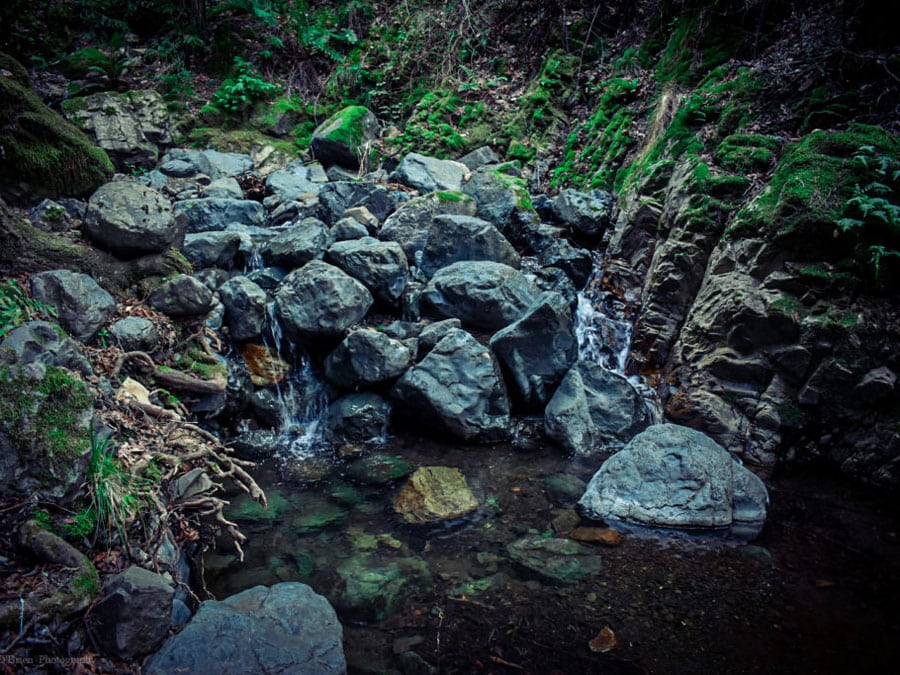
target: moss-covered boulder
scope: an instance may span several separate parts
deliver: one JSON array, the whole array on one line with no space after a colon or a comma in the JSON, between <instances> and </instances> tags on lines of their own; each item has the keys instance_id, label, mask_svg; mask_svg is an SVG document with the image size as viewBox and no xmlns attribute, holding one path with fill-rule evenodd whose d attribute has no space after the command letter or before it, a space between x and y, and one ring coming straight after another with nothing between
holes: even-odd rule
<instances>
[{"instance_id":1,"label":"moss-covered boulder","mask_svg":"<svg viewBox=\"0 0 900 675\"><path fill-rule=\"evenodd\" d=\"M368 144L379 136L378 121L373 113L363 106L350 106L340 110L314 130L310 147L315 157L325 165L337 165L352 169L359 169L361 158L367 153Z\"/></svg>"},{"instance_id":2,"label":"moss-covered boulder","mask_svg":"<svg viewBox=\"0 0 900 675\"><path fill-rule=\"evenodd\" d=\"M0 52L0 147L3 151L0 166L0 197L12 202L36 202L45 197L53 198L89 193L108 180L113 172L113 166L105 152L94 146L86 135L44 104L30 86L27 73L20 63Z\"/></svg>"}]
</instances>

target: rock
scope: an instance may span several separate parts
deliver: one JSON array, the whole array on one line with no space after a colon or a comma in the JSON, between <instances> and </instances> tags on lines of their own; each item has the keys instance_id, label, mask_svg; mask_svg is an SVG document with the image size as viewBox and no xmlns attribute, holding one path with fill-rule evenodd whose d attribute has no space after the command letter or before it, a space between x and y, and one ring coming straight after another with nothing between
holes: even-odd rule
<instances>
[{"instance_id":1,"label":"rock","mask_svg":"<svg viewBox=\"0 0 900 675\"><path fill-rule=\"evenodd\" d=\"M583 494L587 483L576 476L566 473L562 473L548 476L542 480L547 491L548 495L556 506L568 508L573 506Z\"/></svg>"},{"instance_id":2,"label":"rock","mask_svg":"<svg viewBox=\"0 0 900 675\"><path fill-rule=\"evenodd\" d=\"M135 167L150 168L156 165L161 149L173 145L172 120L162 95L152 89L122 92L104 92L67 100L62 106L64 114L95 139L98 146L105 150L120 171L126 172Z\"/></svg>"},{"instance_id":3,"label":"rock","mask_svg":"<svg viewBox=\"0 0 900 675\"><path fill-rule=\"evenodd\" d=\"M323 421L323 433L326 441L339 445L365 443L385 436L388 425L391 409L390 403L375 393L357 393L345 396L330 404L326 411Z\"/></svg>"},{"instance_id":4,"label":"rock","mask_svg":"<svg viewBox=\"0 0 900 675\"><path fill-rule=\"evenodd\" d=\"M235 259L240 249L241 238L238 233L231 231L210 231L185 235L182 251L195 270L210 268L232 269Z\"/></svg>"},{"instance_id":5,"label":"rock","mask_svg":"<svg viewBox=\"0 0 900 675\"><path fill-rule=\"evenodd\" d=\"M373 298L365 286L336 267L321 261L313 261L287 275L275 294L277 313L287 335L293 339L320 337L335 337L364 317L373 303Z\"/></svg>"},{"instance_id":6,"label":"rock","mask_svg":"<svg viewBox=\"0 0 900 675\"><path fill-rule=\"evenodd\" d=\"M897 375L885 365L868 371L854 388L854 396L867 405L876 405L888 399L896 389Z\"/></svg>"},{"instance_id":7,"label":"rock","mask_svg":"<svg viewBox=\"0 0 900 675\"><path fill-rule=\"evenodd\" d=\"M117 307L115 299L88 275L64 270L53 270L35 274L30 277L29 286L32 297L37 301L55 308L60 324L74 337L80 341L87 342L93 339L115 312Z\"/></svg>"},{"instance_id":8,"label":"rock","mask_svg":"<svg viewBox=\"0 0 900 675\"><path fill-rule=\"evenodd\" d=\"M432 350L436 344L442 340L451 330L461 328L461 323L459 319L452 318L430 323L422 327L417 338L417 355L420 360Z\"/></svg>"},{"instance_id":9,"label":"rock","mask_svg":"<svg viewBox=\"0 0 900 675\"><path fill-rule=\"evenodd\" d=\"M308 168L300 164L294 164L287 168L271 173L266 179L266 190L267 196L264 202L267 208L271 209L277 205L289 201L302 200L311 196L317 196L322 183L313 182Z\"/></svg>"},{"instance_id":10,"label":"rock","mask_svg":"<svg viewBox=\"0 0 900 675\"><path fill-rule=\"evenodd\" d=\"M393 499L394 510L409 524L429 523L459 518L473 512L478 506L478 502L470 490L463 474L458 468L442 466L427 466L417 469Z\"/></svg>"},{"instance_id":11,"label":"rock","mask_svg":"<svg viewBox=\"0 0 900 675\"><path fill-rule=\"evenodd\" d=\"M157 310L173 317L179 317L205 315L212 309L215 303L212 292L201 282L193 276L182 274L164 282L151 293L149 301Z\"/></svg>"},{"instance_id":12,"label":"rock","mask_svg":"<svg viewBox=\"0 0 900 675\"><path fill-rule=\"evenodd\" d=\"M610 194L597 189L586 193L571 189L565 189L553 200L552 209L554 215L558 220L589 237L598 238L612 225L613 198Z\"/></svg>"},{"instance_id":13,"label":"rock","mask_svg":"<svg viewBox=\"0 0 900 675\"><path fill-rule=\"evenodd\" d=\"M337 221L331 229L329 235L334 242L360 239L369 235L369 231L366 226L351 218L344 217Z\"/></svg>"},{"instance_id":14,"label":"rock","mask_svg":"<svg viewBox=\"0 0 900 675\"><path fill-rule=\"evenodd\" d=\"M400 376L411 364L412 356L408 348L402 343L374 330L360 329L351 332L325 360L324 365L326 379L336 386L348 389L353 389L383 383Z\"/></svg>"},{"instance_id":15,"label":"rock","mask_svg":"<svg viewBox=\"0 0 900 675\"><path fill-rule=\"evenodd\" d=\"M328 183L322 186L319 192L320 211L319 215L327 224L332 224L344 216L347 209L357 207L366 207L381 223L397 206L397 195L383 185L373 183L356 181L340 181Z\"/></svg>"},{"instance_id":16,"label":"rock","mask_svg":"<svg viewBox=\"0 0 900 675\"><path fill-rule=\"evenodd\" d=\"M81 196L92 191L112 176L114 167L105 151L97 147L86 134L43 103L39 95L31 88L27 71L20 63L4 53L0 53L0 69L5 73L0 79L0 108L4 111L0 129L0 145L3 149L3 160L0 164L0 198L14 202L36 202L45 197L53 199L69 196Z\"/></svg>"},{"instance_id":17,"label":"rock","mask_svg":"<svg viewBox=\"0 0 900 675\"><path fill-rule=\"evenodd\" d=\"M429 310L441 318L459 318L464 326L489 330L497 330L519 319L533 303L537 294L534 284L520 271L501 263L486 261L465 261L452 264L437 271L422 291L421 298L423 309Z\"/></svg>"},{"instance_id":18,"label":"rock","mask_svg":"<svg viewBox=\"0 0 900 675\"><path fill-rule=\"evenodd\" d=\"M267 326L268 316L267 304L268 298L265 291L247 277L237 276L224 283L219 289L220 298L226 309L226 320L232 339L239 342L255 339L262 335Z\"/></svg>"},{"instance_id":19,"label":"rock","mask_svg":"<svg viewBox=\"0 0 900 675\"><path fill-rule=\"evenodd\" d=\"M577 527L569 532L568 535L573 540L589 543L599 543L611 547L617 546L621 544L624 538L619 532L611 528L589 527Z\"/></svg>"},{"instance_id":20,"label":"rock","mask_svg":"<svg viewBox=\"0 0 900 675\"><path fill-rule=\"evenodd\" d=\"M377 230L379 226L379 219L367 208L363 206L348 207L342 217L352 219L365 226L367 230L370 234L374 234Z\"/></svg>"},{"instance_id":21,"label":"rock","mask_svg":"<svg viewBox=\"0 0 900 675\"><path fill-rule=\"evenodd\" d=\"M425 247L433 220L437 215L451 215L474 216L476 211L475 201L469 196L459 192L439 191L415 198L403 204L384 221L378 235L380 239L396 242L402 247L410 263L415 264Z\"/></svg>"},{"instance_id":22,"label":"rock","mask_svg":"<svg viewBox=\"0 0 900 675\"><path fill-rule=\"evenodd\" d=\"M72 226L72 219L67 209L61 204L49 199L44 199L36 206L29 210L29 218L34 226L48 232L67 232Z\"/></svg>"},{"instance_id":23,"label":"rock","mask_svg":"<svg viewBox=\"0 0 900 675\"><path fill-rule=\"evenodd\" d=\"M393 242L384 242L367 237L362 239L337 242L328 248L326 256L328 260L348 274L363 283L376 299L396 307L406 288L409 277L409 270L407 260L401 247Z\"/></svg>"},{"instance_id":24,"label":"rock","mask_svg":"<svg viewBox=\"0 0 900 675\"><path fill-rule=\"evenodd\" d=\"M434 431L441 427L462 440L488 442L501 440L508 436L510 424L509 404L498 365L488 350L462 329L453 329L441 340L422 361L406 371L394 387L393 396L402 406L396 409L419 425Z\"/></svg>"},{"instance_id":25,"label":"rock","mask_svg":"<svg viewBox=\"0 0 900 675\"><path fill-rule=\"evenodd\" d=\"M0 363L25 365L35 363L66 368L86 376L93 373L92 368L77 342L71 338L61 334L59 327L48 322L40 321L30 321L9 331L0 343Z\"/></svg>"},{"instance_id":26,"label":"rock","mask_svg":"<svg viewBox=\"0 0 900 675\"><path fill-rule=\"evenodd\" d=\"M187 177L204 176L211 177L213 173L213 168L205 154L200 150L184 148L172 148L161 157L158 165L161 172L168 176L174 176ZM166 171L162 171L164 167L168 167ZM177 167L175 171L171 170Z\"/></svg>"},{"instance_id":27,"label":"rock","mask_svg":"<svg viewBox=\"0 0 900 675\"><path fill-rule=\"evenodd\" d=\"M84 222L84 231L94 242L117 255L130 256L161 252L172 246L179 246L184 233L185 222L174 217L170 203L161 193L130 180L122 180L104 184L89 199Z\"/></svg>"},{"instance_id":28,"label":"rock","mask_svg":"<svg viewBox=\"0 0 900 675\"><path fill-rule=\"evenodd\" d=\"M391 180L416 189L424 194L440 190L451 191L460 191L464 180L469 176L469 170L465 165L458 162L433 158L416 153L408 153L390 176Z\"/></svg>"},{"instance_id":29,"label":"rock","mask_svg":"<svg viewBox=\"0 0 900 675\"><path fill-rule=\"evenodd\" d=\"M466 166L469 170L474 171L479 168L486 165L499 164L501 160L490 146L483 146L468 153L459 159L458 161Z\"/></svg>"},{"instance_id":30,"label":"rock","mask_svg":"<svg viewBox=\"0 0 900 675\"><path fill-rule=\"evenodd\" d=\"M411 557L394 559L385 563L384 559L368 554L360 554L337 566L336 570L338 581L329 596L342 615L366 622L383 620L393 612L414 588L429 581L430 577L427 565L424 561Z\"/></svg>"},{"instance_id":31,"label":"rock","mask_svg":"<svg viewBox=\"0 0 900 675\"><path fill-rule=\"evenodd\" d=\"M585 546L570 539L551 538L535 535L517 540L507 545L507 551L512 561L534 575L552 583L572 583L600 573L602 569L602 562L595 548Z\"/></svg>"},{"instance_id":32,"label":"rock","mask_svg":"<svg viewBox=\"0 0 900 675\"><path fill-rule=\"evenodd\" d=\"M329 231L326 224L315 218L306 218L298 224L290 226L265 243L260 250L260 254L267 265L283 267L287 269L295 269L313 260L321 259L325 250L330 242Z\"/></svg>"},{"instance_id":33,"label":"rock","mask_svg":"<svg viewBox=\"0 0 900 675\"><path fill-rule=\"evenodd\" d=\"M144 668L145 675L163 675L181 670L198 673L215 672L224 674L286 672L311 675L340 674L347 673L342 644L342 628L331 605L307 585L297 582L277 583L269 588L257 586L220 601L204 601L195 616L181 632L169 638L158 652L150 658Z\"/></svg>"},{"instance_id":34,"label":"rock","mask_svg":"<svg viewBox=\"0 0 900 675\"><path fill-rule=\"evenodd\" d=\"M290 373L290 364L279 356L277 351L262 345L247 343L241 349L241 355L250 373L251 381L254 386L261 387L279 383Z\"/></svg>"},{"instance_id":35,"label":"rock","mask_svg":"<svg viewBox=\"0 0 900 675\"><path fill-rule=\"evenodd\" d=\"M223 152L211 149L207 149L202 151L208 162L211 170L209 175L212 180L216 180L223 177L236 177L244 175L253 170L254 164L252 157L246 154L233 152Z\"/></svg>"},{"instance_id":36,"label":"rock","mask_svg":"<svg viewBox=\"0 0 900 675\"><path fill-rule=\"evenodd\" d=\"M175 202L173 209L176 215L183 214L186 219L186 231L192 233L225 230L227 226L237 223L241 225L252 226L262 226L266 224L266 215L263 205L253 200L212 198L200 198Z\"/></svg>"},{"instance_id":37,"label":"rock","mask_svg":"<svg viewBox=\"0 0 900 675\"><path fill-rule=\"evenodd\" d=\"M234 177L226 176L213 181L202 189L202 195L207 198L224 199L236 199L240 200L244 199L244 194L239 182Z\"/></svg>"},{"instance_id":38,"label":"rock","mask_svg":"<svg viewBox=\"0 0 900 675\"><path fill-rule=\"evenodd\" d=\"M165 638L170 628L175 590L171 583L158 574L137 566L131 566L121 573L111 576L105 581L100 598L96 601L88 618L88 626L93 637L105 652L123 658L130 659L152 652Z\"/></svg>"},{"instance_id":39,"label":"rock","mask_svg":"<svg viewBox=\"0 0 900 675\"><path fill-rule=\"evenodd\" d=\"M565 376L545 409L545 430L548 436L568 450L577 454L588 455L612 448L618 448L650 424L650 417L642 398L626 378L610 371L595 363L578 360Z\"/></svg>"},{"instance_id":40,"label":"rock","mask_svg":"<svg viewBox=\"0 0 900 675\"><path fill-rule=\"evenodd\" d=\"M463 187L463 192L473 198L477 205L476 215L480 218L492 223L513 240L511 228L520 221L522 217L533 213L530 197L522 179L518 175L517 169L512 176L509 172L513 165L507 164L481 167L474 171ZM513 242L519 244L518 239Z\"/></svg>"},{"instance_id":41,"label":"rock","mask_svg":"<svg viewBox=\"0 0 900 675\"><path fill-rule=\"evenodd\" d=\"M359 169L361 159L368 154L368 145L378 137L380 130L377 119L373 113L363 106L349 106L338 111L314 130L310 142L310 149L313 155L326 166L335 164L355 170Z\"/></svg>"},{"instance_id":42,"label":"rock","mask_svg":"<svg viewBox=\"0 0 900 675\"><path fill-rule=\"evenodd\" d=\"M240 459L257 462L273 456L276 452L278 440L275 431L268 429L257 429L238 434L230 443L236 457Z\"/></svg>"},{"instance_id":43,"label":"rock","mask_svg":"<svg viewBox=\"0 0 900 675\"><path fill-rule=\"evenodd\" d=\"M489 222L469 216L439 215L434 217L428 232L428 238L424 248L420 267L427 276L433 275L437 270L455 262L487 260L505 264L518 270L521 264L520 256L505 237Z\"/></svg>"},{"instance_id":44,"label":"rock","mask_svg":"<svg viewBox=\"0 0 900 675\"><path fill-rule=\"evenodd\" d=\"M578 343L575 335L572 311L561 295L554 293L543 293L521 318L496 333L490 340L490 347L500 364L515 397L528 408L543 409L561 381L578 356Z\"/></svg>"},{"instance_id":45,"label":"rock","mask_svg":"<svg viewBox=\"0 0 900 675\"><path fill-rule=\"evenodd\" d=\"M542 267L553 267L561 269L572 282L576 289L583 289L593 269L593 260L590 252L586 249L576 248L564 239L558 239L544 249L539 256L539 262Z\"/></svg>"},{"instance_id":46,"label":"rock","mask_svg":"<svg viewBox=\"0 0 900 675\"><path fill-rule=\"evenodd\" d=\"M379 454L374 454L356 461L347 468L347 475L356 482L366 485L385 485L406 477L410 472L409 464L401 457Z\"/></svg>"},{"instance_id":47,"label":"rock","mask_svg":"<svg viewBox=\"0 0 900 675\"><path fill-rule=\"evenodd\" d=\"M646 526L660 528L718 530L743 538L752 538L758 535L764 524L768 499L766 488L759 478L740 464L722 447L706 435L690 428L669 424L652 425L636 436L620 451L609 458L591 480L579 504L587 516L614 524Z\"/></svg>"},{"instance_id":48,"label":"rock","mask_svg":"<svg viewBox=\"0 0 900 675\"><path fill-rule=\"evenodd\" d=\"M115 322L110 326L109 333L123 351L152 351L157 344L158 338L158 333L152 321L142 317L126 317Z\"/></svg>"}]
</instances>

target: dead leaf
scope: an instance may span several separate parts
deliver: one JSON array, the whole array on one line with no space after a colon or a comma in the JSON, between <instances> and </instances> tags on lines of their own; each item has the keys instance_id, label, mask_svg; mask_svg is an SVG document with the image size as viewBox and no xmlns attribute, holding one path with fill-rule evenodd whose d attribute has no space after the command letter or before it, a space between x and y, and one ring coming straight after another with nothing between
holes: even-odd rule
<instances>
[{"instance_id":1,"label":"dead leaf","mask_svg":"<svg viewBox=\"0 0 900 675\"><path fill-rule=\"evenodd\" d=\"M588 643L589 647L593 653L606 653L612 650L617 644L617 640L614 633L610 627L606 626L600 632L597 636Z\"/></svg>"}]
</instances>

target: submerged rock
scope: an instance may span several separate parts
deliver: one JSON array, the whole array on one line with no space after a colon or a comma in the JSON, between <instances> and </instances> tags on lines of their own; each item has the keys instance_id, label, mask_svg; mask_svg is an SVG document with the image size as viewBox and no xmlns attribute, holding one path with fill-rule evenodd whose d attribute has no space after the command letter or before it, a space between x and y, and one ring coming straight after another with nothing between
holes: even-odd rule
<instances>
[{"instance_id":1,"label":"submerged rock","mask_svg":"<svg viewBox=\"0 0 900 675\"><path fill-rule=\"evenodd\" d=\"M751 538L759 534L765 521L768 495L763 481L738 462L722 447L706 435L690 428L669 424L659 424L650 427L638 435L619 452L608 459L590 481L579 504L588 517L615 523L690 530L721 530L738 537Z\"/></svg>"},{"instance_id":2,"label":"submerged rock","mask_svg":"<svg viewBox=\"0 0 900 675\"><path fill-rule=\"evenodd\" d=\"M522 538L509 544L507 550L512 561L534 574L550 582L567 583L579 581L585 577L597 574L602 570L602 561L595 548L589 547L570 539L548 538L538 535L533 535Z\"/></svg>"},{"instance_id":3,"label":"submerged rock","mask_svg":"<svg viewBox=\"0 0 900 675\"><path fill-rule=\"evenodd\" d=\"M394 509L408 523L425 523L458 518L474 511L478 506L478 502L472 493L463 474L458 468L442 466L425 466L416 470L408 481L394 497L393 502Z\"/></svg>"},{"instance_id":4,"label":"submerged rock","mask_svg":"<svg viewBox=\"0 0 900 675\"><path fill-rule=\"evenodd\" d=\"M404 598L415 588L429 580L430 574L426 563L418 558L401 558L385 563L383 559L365 553L352 558L337 567L338 582L329 595L332 602L342 613L363 621L382 620L392 613Z\"/></svg>"}]
</instances>

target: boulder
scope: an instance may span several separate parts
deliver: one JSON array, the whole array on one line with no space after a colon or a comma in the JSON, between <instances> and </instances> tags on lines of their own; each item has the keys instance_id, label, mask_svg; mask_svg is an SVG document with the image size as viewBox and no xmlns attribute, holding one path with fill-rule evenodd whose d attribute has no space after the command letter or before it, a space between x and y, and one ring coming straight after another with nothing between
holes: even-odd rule
<instances>
[{"instance_id":1,"label":"boulder","mask_svg":"<svg viewBox=\"0 0 900 675\"><path fill-rule=\"evenodd\" d=\"M360 239L369 235L369 231L367 227L353 218L344 217L336 222L330 231L330 236L333 241L342 241Z\"/></svg>"},{"instance_id":2,"label":"boulder","mask_svg":"<svg viewBox=\"0 0 900 675\"><path fill-rule=\"evenodd\" d=\"M384 221L378 235L380 239L396 242L402 247L410 263L415 264L425 247L433 219L439 215L451 215L474 216L476 211L475 201L469 196L459 192L439 191L415 198L403 204Z\"/></svg>"},{"instance_id":3,"label":"boulder","mask_svg":"<svg viewBox=\"0 0 900 675\"><path fill-rule=\"evenodd\" d=\"M402 488L393 497L393 508L407 523L414 524L430 523L456 519L471 513L478 508L478 502L472 493L462 472L457 467L437 466L425 466L417 469Z\"/></svg>"},{"instance_id":4,"label":"boulder","mask_svg":"<svg viewBox=\"0 0 900 675\"><path fill-rule=\"evenodd\" d=\"M241 238L238 233L231 231L209 231L189 234L185 235L182 251L195 270L211 268L231 269L241 246Z\"/></svg>"},{"instance_id":5,"label":"boulder","mask_svg":"<svg viewBox=\"0 0 900 675\"><path fill-rule=\"evenodd\" d=\"M158 167L161 173L167 176L178 177L212 176L213 169L206 155L201 150L184 148L171 148L160 159Z\"/></svg>"},{"instance_id":6,"label":"boulder","mask_svg":"<svg viewBox=\"0 0 900 675\"><path fill-rule=\"evenodd\" d=\"M494 261L518 269L521 264L520 256L505 237L490 223L475 217L452 215L437 215L432 221L423 253L420 268L427 276L431 276L439 269L458 261Z\"/></svg>"},{"instance_id":7,"label":"boulder","mask_svg":"<svg viewBox=\"0 0 900 675\"><path fill-rule=\"evenodd\" d=\"M457 160L466 166L469 170L474 171L483 166L495 164L499 164L501 160L490 146L482 146L468 153Z\"/></svg>"},{"instance_id":8,"label":"boulder","mask_svg":"<svg viewBox=\"0 0 900 675\"><path fill-rule=\"evenodd\" d=\"M391 404L379 395L372 393L356 393L339 398L328 406L323 419L323 434L326 441L339 445L363 443L385 437L391 410Z\"/></svg>"},{"instance_id":9,"label":"boulder","mask_svg":"<svg viewBox=\"0 0 900 675\"><path fill-rule=\"evenodd\" d=\"M442 160L415 153L410 153L403 158L389 179L418 190L423 194L439 190L461 191L464 180L469 177L469 169L463 164L449 160Z\"/></svg>"},{"instance_id":10,"label":"boulder","mask_svg":"<svg viewBox=\"0 0 900 675\"><path fill-rule=\"evenodd\" d=\"M122 180L108 183L100 187L90 198L83 225L85 234L101 247L121 256L133 256L164 251L171 246L179 246L184 233L184 221L174 217L170 203L162 194L135 181Z\"/></svg>"},{"instance_id":11,"label":"boulder","mask_svg":"<svg viewBox=\"0 0 900 675\"><path fill-rule=\"evenodd\" d=\"M29 288L34 299L55 308L60 324L75 338L83 342L92 340L115 312L117 307L115 299L88 275L65 270L52 270L32 275L29 280Z\"/></svg>"},{"instance_id":12,"label":"boulder","mask_svg":"<svg viewBox=\"0 0 900 675\"><path fill-rule=\"evenodd\" d=\"M489 261L464 261L452 264L437 271L421 292L422 309L442 318L459 318L464 326L489 330L497 330L519 319L532 304L537 296L537 290L532 282L521 272L505 264Z\"/></svg>"},{"instance_id":13,"label":"boulder","mask_svg":"<svg viewBox=\"0 0 900 675\"><path fill-rule=\"evenodd\" d=\"M186 218L186 231L192 233L226 229L229 225L236 224L251 226L264 226L266 222L266 214L263 205L253 200L213 198L200 198L175 202L173 209L175 214L183 214Z\"/></svg>"},{"instance_id":14,"label":"boulder","mask_svg":"<svg viewBox=\"0 0 900 675\"><path fill-rule=\"evenodd\" d=\"M104 149L120 171L126 172L135 167L151 168L157 164L161 149L173 145L173 122L162 96L153 89L122 92L103 92L65 101L62 107L64 115L95 138L98 146Z\"/></svg>"},{"instance_id":15,"label":"boulder","mask_svg":"<svg viewBox=\"0 0 900 675\"><path fill-rule=\"evenodd\" d=\"M364 284L377 300L392 306L397 306L406 288L409 277L409 269L406 256L398 243L381 241L368 237L361 239L337 242L329 247L326 254L327 260Z\"/></svg>"},{"instance_id":16,"label":"boulder","mask_svg":"<svg viewBox=\"0 0 900 675\"><path fill-rule=\"evenodd\" d=\"M373 385L389 381L401 375L411 364L412 356L409 350L403 343L375 330L359 329L351 332L325 360L324 365L326 379L336 386L348 389Z\"/></svg>"},{"instance_id":17,"label":"boulder","mask_svg":"<svg viewBox=\"0 0 900 675\"><path fill-rule=\"evenodd\" d=\"M476 213L478 217L492 223L505 233L509 232L510 227L521 220L523 216L534 215L530 196L515 164L508 164L485 166L475 170L462 188L463 192L473 198L477 205Z\"/></svg>"},{"instance_id":18,"label":"boulder","mask_svg":"<svg viewBox=\"0 0 900 675\"><path fill-rule=\"evenodd\" d=\"M593 269L593 260L590 252L586 249L576 248L566 240L559 238L549 245L542 251L539 257L539 262L542 267L553 267L561 269L572 282L576 289L583 289Z\"/></svg>"},{"instance_id":19,"label":"boulder","mask_svg":"<svg viewBox=\"0 0 900 675\"><path fill-rule=\"evenodd\" d=\"M210 600L202 602L198 612L182 631L168 639L157 653L149 659L142 671L148 675L161 675L181 671L200 673L214 672L224 674L287 672L308 675L346 674L346 665L342 644L342 628L333 609L327 600L302 583L286 582L267 587L257 586L220 601Z\"/></svg>"},{"instance_id":20,"label":"boulder","mask_svg":"<svg viewBox=\"0 0 900 675\"><path fill-rule=\"evenodd\" d=\"M742 538L752 538L759 534L765 521L768 496L763 482L731 456L723 447L701 432L672 424L652 425L636 436L621 450L608 459L590 481L578 505L589 517L624 526L630 525L693 530L718 530Z\"/></svg>"},{"instance_id":21,"label":"boulder","mask_svg":"<svg viewBox=\"0 0 900 675\"><path fill-rule=\"evenodd\" d=\"M237 276L224 283L219 289L220 298L226 310L226 320L232 339L239 342L255 339L261 336L266 327L268 318L267 305L268 299L265 291L247 277Z\"/></svg>"},{"instance_id":22,"label":"boulder","mask_svg":"<svg viewBox=\"0 0 900 675\"><path fill-rule=\"evenodd\" d=\"M92 368L77 342L70 337L61 334L59 327L52 323L41 321L30 321L9 331L0 342L0 363L25 365L35 363L66 368L84 375L93 374Z\"/></svg>"},{"instance_id":23,"label":"boulder","mask_svg":"<svg viewBox=\"0 0 900 675\"><path fill-rule=\"evenodd\" d=\"M309 169L301 164L294 164L287 168L271 173L266 179L266 190L267 196L263 203L269 209L288 201L294 201L304 197L317 195L322 185L311 180Z\"/></svg>"},{"instance_id":24,"label":"boulder","mask_svg":"<svg viewBox=\"0 0 900 675\"><path fill-rule=\"evenodd\" d=\"M344 216L347 209L355 207L366 207L381 223L397 208L397 194L383 185L368 182L354 181L339 181L328 183L322 186L318 194L319 204L319 217L327 223L332 224Z\"/></svg>"},{"instance_id":25,"label":"boulder","mask_svg":"<svg viewBox=\"0 0 900 675\"><path fill-rule=\"evenodd\" d=\"M291 269L295 269L313 260L321 259L325 250L331 241L327 225L318 219L309 217L304 219L299 223L286 228L263 245L259 252L266 264Z\"/></svg>"},{"instance_id":26,"label":"boulder","mask_svg":"<svg viewBox=\"0 0 900 675\"><path fill-rule=\"evenodd\" d=\"M87 620L90 632L101 648L109 654L129 659L149 653L162 643L172 625L171 619L175 589L171 583L158 574L137 566L131 566L124 571L108 578L104 583L100 598L95 602Z\"/></svg>"},{"instance_id":27,"label":"boulder","mask_svg":"<svg viewBox=\"0 0 900 675\"><path fill-rule=\"evenodd\" d=\"M126 317L115 322L108 328L111 336L123 351L152 351L157 344L159 336L153 322L143 317Z\"/></svg>"},{"instance_id":28,"label":"boulder","mask_svg":"<svg viewBox=\"0 0 900 675\"><path fill-rule=\"evenodd\" d=\"M338 336L365 316L372 304L373 298L365 286L335 266L315 260L287 275L275 294L277 313L287 335L293 339Z\"/></svg>"},{"instance_id":29,"label":"boulder","mask_svg":"<svg viewBox=\"0 0 900 675\"><path fill-rule=\"evenodd\" d=\"M498 360L515 397L527 408L543 409L561 381L578 356L578 344L574 329L573 313L563 297L555 293L543 293L521 318L496 333L490 340L490 348Z\"/></svg>"},{"instance_id":30,"label":"boulder","mask_svg":"<svg viewBox=\"0 0 900 675\"><path fill-rule=\"evenodd\" d=\"M402 601L415 589L430 581L430 574L426 563L421 559L412 557L389 559L364 553L339 564L335 569L338 581L328 595L342 615L358 621L371 622L383 620L397 609Z\"/></svg>"},{"instance_id":31,"label":"boulder","mask_svg":"<svg viewBox=\"0 0 900 675\"><path fill-rule=\"evenodd\" d=\"M168 281L164 282L152 292L149 298L150 304L158 310L172 317L180 317L204 315L211 311L215 304L212 292L200 281L193 276L181 274Z\"/></svg>"},{"instance_id":32,"label":"boulder","mask_svg":"<svg viewBox=\"0 0 900 675\"><path fill-rule=\"evenodd\" d=\"M244 175L253 170L254 164L253 160L251 156L243 153L231 152L224 152L211 149L202 150L202 152L209 164L210 168L209 176L213 181L223 177L236 177Z\"/></svg>"},{"instance_id":33,"label":"boulder","mask_svg":"<svg viewBox=\"0 0 900 675\"><path fill-rule=\"evenodd\" d=\"M228 176L224 176L211 182L202 189L202 196L209 198L232 199L236 199L240 200L244 198L243 191L240 184L234 177Z\"/></svg>"},{"instance_id":34,"label":"boulder","mask_svg":"<svg viewBox=\"0 0 900 675\"><path fill-rule=\"evenodd\" d=\"M558 584L573 583L590 576L599 574L602 570L602 561L596 549L569 539L555 538L548 538L538 535L531 535L515 541L507 545L507 551L512 561L528 572L547 582Z\"/></svg>"},{"instance_id":35,"label":"boulder","mask_svg":"<svg viewBox=\"0 0 900 675\"><path fill-rule=\"evenodd\" d=\"M565 376L546 407L544 417L546 434L566 449L579 455L588 455L613 448L617 449L650 424L651 419L643 399L627 379L592 362L578 360Z\"/></svg>"},{"instance_id":36,"label":"boulder","mask_svg":"<svg viewBox=\"0 0 900 675\"><path fill-rule=\"evenodd\" d=\"M336 164L354 170L359 169L361 159L367 155L369 144L379 137L380 127L374 113L362 106L349 106L338 111L314 130L310 142L310 149L314 157L327 166Z\"/></svg>"},{"instance_id":37,"label":"boulder","mask_svg":"<svg viewBox=\"0 0 900 675\"><path fill-rule=\"evenodd\" d=\"M593 190L586 193L571 189L566 189L561 191L553 201L551 209L556 219L588 237L598 238L612 225L612 215L614 200L609 193L599 190Z\"/></svg>"},{"instance_id":38,"label":"boulder","mask_svg":"<svg viewBox=\"0 0 900 675\"><path fill-rule=\"evenodd\" d=\"M463 440L485 442L500 441L508 436L510 423L509 404L498 364L489 351L462 329L453 329L419 363L407 370L394 387L393 396L401 404L396 410L419 425L434 431L440 428Z\"/></svg>"}]
</instances>

